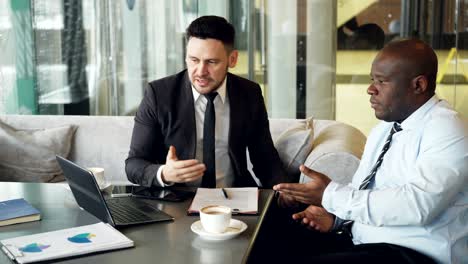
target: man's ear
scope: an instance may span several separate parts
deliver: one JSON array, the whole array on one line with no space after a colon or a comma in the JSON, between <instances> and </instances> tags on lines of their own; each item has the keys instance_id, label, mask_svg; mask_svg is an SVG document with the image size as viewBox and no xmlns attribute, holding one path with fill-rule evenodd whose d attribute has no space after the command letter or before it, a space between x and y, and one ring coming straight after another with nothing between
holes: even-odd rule
<instances>
[{"instance_id":1,"label":"man's ear","mask_svg":"<svg viewBox=\"0 0 468 264\"><path fill-rule=\"evenodd\" d=\"M229 54L228 63L228 67L230 68L234 68L236 66L238 58L238 50L234 50Z\"/></svg>"},{"instance_id":2,"label":"man's ear","mask_svg":"<svg viewBox=\"0 0 468 264\"><path fill-rule=\"evenodd\" d=\"M414 89L414 93L417 94L422 94L426 92L428 88L428 81L426 76L422 75L419 75L412 79L412 85Z\"/></svg>"}]
</instances>

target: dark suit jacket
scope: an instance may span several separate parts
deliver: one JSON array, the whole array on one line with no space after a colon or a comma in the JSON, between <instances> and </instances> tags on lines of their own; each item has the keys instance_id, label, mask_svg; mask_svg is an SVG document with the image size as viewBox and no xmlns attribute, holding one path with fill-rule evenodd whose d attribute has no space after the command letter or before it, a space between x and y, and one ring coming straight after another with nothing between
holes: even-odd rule
<instances>
[{"instance_id":1,"label":"dark suit jacket","mask_svg":"<svg viewBox=\"0 0 468 264\"><path fill-rule=\"evenodd\" d=\"M193 95L187 71L185 70L177 74L151 82L145 91L145 95L136 114L129 155L126 161L126 171L128 179L132 182L145 186L158 185L156 178L157 170L165 163L168 150L170 145L175 146L179 159L194 159L196 150L196 126ZM267 114L259 85L241 77L228 73L226 87L230 105L229 155L234 173L234 180L233 185L237 187L258 186L247 169L246 149L248 148L255 175L260 179L262 186L270 188L276 183L288 181L277 152L272 142Z\"/></svg>"}]
</instances>

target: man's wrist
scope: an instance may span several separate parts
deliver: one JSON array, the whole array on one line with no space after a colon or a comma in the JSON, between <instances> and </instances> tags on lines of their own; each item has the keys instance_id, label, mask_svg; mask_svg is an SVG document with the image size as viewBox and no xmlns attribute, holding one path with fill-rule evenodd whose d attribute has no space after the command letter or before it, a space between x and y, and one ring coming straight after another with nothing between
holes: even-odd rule
<instances>
[{"instance_id":1,"label":"man's wrist","mask_svg":"<svg viewBox=\"0 0 468 264\"><path fill-rule=\"evenodd\" d=\"M350 220L345 220L335 216L335 219L334 224L330 232L335 232L333 233L341 234L343 233L347 235L351 238L353 237L351 230L352 227L354 223L354 221Z\"/></svg>"},{"instance_id":2,"label":"man's wrist","mask_svg":"<svg viewBox=\"0 0 468 264\"><path fill-rule=\"evenodd\" d=\"M331 228L330 232L337 232L342 231L343 225L345 221L345 220L342 219L336 216L335 215L334 223L332 229Z\"/></svg>"},{"instance_id":3,"label":"man's wrist","mask_svg":"<svg viewBox=\"0 0 468 264\"><path fill-rule=\"evenodd\" d=\"M171 186L175 183L169 182L165 182L163 178L163 172L162 174L163 169L165 166L166 165L161 165L158 170L157 173L156 177L158 182L160 186L164 187L169 186Z\"/></svg>"}]
</instances>

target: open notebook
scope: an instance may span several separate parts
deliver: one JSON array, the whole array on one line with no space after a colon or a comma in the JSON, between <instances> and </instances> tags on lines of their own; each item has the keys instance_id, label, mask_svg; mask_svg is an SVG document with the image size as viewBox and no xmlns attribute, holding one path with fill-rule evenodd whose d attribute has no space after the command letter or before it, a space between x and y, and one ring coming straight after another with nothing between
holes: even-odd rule
<instances>
[{"instance_id":1,"label":"open notebook","mask_svg":"<svg viewBox=\"0 0 468 264\"><path fill-rule=\"evenodd\" d=\"M212 205L223 205L231 208L234 215L235 214L258 214L258 187L247 187L245 188L224 188L226 195L223 192L223 188L198 188L195 196L188 210L188 214L195 214L199 213L199 210L205 206Z\"/></svg>"}]
</instances>

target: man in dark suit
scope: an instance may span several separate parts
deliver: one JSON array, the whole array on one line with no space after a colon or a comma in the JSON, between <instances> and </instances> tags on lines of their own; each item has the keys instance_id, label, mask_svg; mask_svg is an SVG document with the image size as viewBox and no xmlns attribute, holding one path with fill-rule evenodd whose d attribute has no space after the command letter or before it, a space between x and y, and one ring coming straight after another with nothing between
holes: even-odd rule
<instances>
[{"instance_id":1,"label":"man in dark suit","mask_svg":"<svg viewBox=\"0 0 468 264\"><path fill-rule=\"evenodd\" d=\"M126 161L126 171L128 179L133 182L145 186L166 186L178 183L182 183L193 186L214 187L233 186L258 186L247 168L246 149L248 149L253 166L253 171L263 187L271 187L276 183L288 180L272 142L267 114L259 85L241 77L228 73L228 69L237 65L238 51L234 49L235 30L223 17L211 16L204 16L193 21L187 29L186 36L187 40L186 59L187 69L176 74L150 83L136 115L129 155Z\"/></svg>"}]
</instances>

